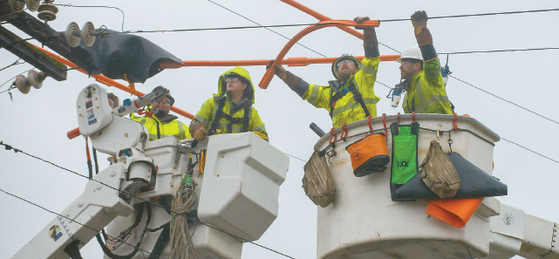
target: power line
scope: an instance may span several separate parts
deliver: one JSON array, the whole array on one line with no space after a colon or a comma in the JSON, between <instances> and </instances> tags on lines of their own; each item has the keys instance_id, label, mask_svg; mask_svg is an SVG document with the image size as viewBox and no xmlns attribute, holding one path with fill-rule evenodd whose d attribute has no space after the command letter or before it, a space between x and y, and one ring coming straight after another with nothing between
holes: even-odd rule
<instances>
[{"instance_id":1,"label":"power line","mask_svg":"<svg viewBox=\"0 0 559 259\"><path fill-rule=\"evenodd\" d=\"M121 12L122 14L122 20L121 31L124 31L124 25L125 15L123 11L119 8L118 7L106 6L90 6L82 5L64 4L54 4L54 5L66 7L74 7L93 8L104 8L115 9Z\"/></svg>"},{"instance_id":2,"label":"power line","mask_svg":"<svg viewBox=\"0 0 559 259\"><path fill-rule=\"evenodd\" d=\"M486 16L501 15L519 14L530 13L535 13L548 12L559 11L559 8L554 8L550 9L546 9L528 10L517 11L499 12L487 13L473 14L451 15L441 16L437 16L429 17L429 20L436 19L446 19L455 18L476 17ZM380 20L380 22L393 22L406 21L410 21L410 18L404 18L400 19L392 19Z\"/></svg>"},{"instance_id":3,"label":"power line","mask_svg":"<svg viewBox=\"0 0 559 259\"><path fill-rule=\"evenodd\" d=\"M555 50L559 50L559 47L549 47L545 48L535 48L515 49L507 49L487 50L478 50L466 51L446 52L442 52L438 54L445 55L466 54L470 54L489 53L493 53L514 52L519 52L534 51Z\"/></svg>"},{"instance_id":4,"label":"power line","mask_svg":"<svg viewBox=\"0 0 559 259\"><path fill-rule=\"evenodd\" d=\"M530 149L524 146L509 140L501 137L504 141L508 142L517 146L528 151L540 156L554 162L559 164L559 161L546 156L540 153Z\"/></svg>"},{"instance_id":5,"label":"power line","mask_svg":"<svg viewBox=\"0 0 559 259\"><path fill-rule=\"evenodd\" d=\"M536 112L526 108L520 105L508 100L498 96L488 91L478 87L474 85L456 77L455 76L449 75L449 77L453 78L463 83L476 89L492 96L498 99L506 102L524 110L537 116L554 123L559 125L559 122L542 115Z\"/></svg>"},{"instance_id":6,"label":"power line","mask_svg":"<svg viewBox=\"0 0 559 259\"><path fill-rule=\"evenodd\" d=\"M72 173L103 185L111 189L118 191L119 193L123 193L121 190L106 184L95 179L90 179L86 176L66 168L53 163L49 161L36 156L30 154L14 147L10 145L3 143L3 141L0 141L0 145L5 147L6 150L12 150L16 153L21 153L34 158L50 164L56 167ZM248 243L255 245L270 251L281 255L290 258L294 259L295 258L285 254L277 251L268 247L261 245L253 241L250 241L236 235L229 233L224 230L218 228L207 224L196 219L197 222L201 224L211 228L217 230ZM149 200L147 200L130 193L124 193L126 194L131 196L137 199L155 206L163 209L168 210L164 206L155 203ZM171 209L169 213L173 214L186 217L185 215L178 213Z\"/></svg>"},{"instance_id":7,"label":"power line","mask_svg":"<svg viewBox=\"0 0 559 259\"><path fill-rule=\"evenodd\" d=\"M286 152L282 152L286 155L292 157L296 159L305 163L308 162L298 157L292 155Z\"/></svg>"},{"instance_id":8,"label":"power line","mask_svg":"<svg viewBox=\"0 0 559 259\"><path fill-rule=\"evenodd\" d=\"M230 9L211 0L206 0L222 8L239 16L253 23L259 25L257 26L263 27L269 31L270 31L288 40L292 39L280 33L265 27L261 24L257 22L252 20L247 17L236 12ZM296 44L305 48L321 56L325 57L327 56L317 51L302 44L297 42Z\"/></svg>"},{"instance_id":9,"label":"power line","mask_svg":"<svg viewBox=\"0 0 559 259\"><path fill-rule=\"evenodd\" d=\"M2 192L6 194L30 204L50 213L56 215L56 216L61 217L76 223L93 231L97 233L101 231L86 225L82 223L68 217L64 215L57 213L42 206L32 202L26 199L6 191L0 188L0 192ZM137 248L141 251L150 254L152 253L143 249L138 246ZM123 243L130 246L134 248L136 248L137 247L133 245L123 241L122 243ZM116 238L112 236L107 234L110 238Z\"/></svg>"}]
</instances>

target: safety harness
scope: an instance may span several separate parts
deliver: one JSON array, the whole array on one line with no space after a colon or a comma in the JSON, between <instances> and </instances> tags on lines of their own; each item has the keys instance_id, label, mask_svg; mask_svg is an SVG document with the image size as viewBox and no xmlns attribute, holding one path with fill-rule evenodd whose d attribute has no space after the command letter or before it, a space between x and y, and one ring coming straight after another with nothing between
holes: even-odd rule
<instances>
[{"instance_id":1,"label":"safety harness","mask_svg":"<svg viewBox=\"0 0 559 259\"><path fill-rule=\"evenodd\" d=\"M362 95L356 88L353 80L351 80L347 88L340 89L341 87L339 81L329 81L333 93L330 99L330 117L332 117L336 101L342 98L350 91L353 93L353 97L356 102L360 104L364 111L367 117L369 117L370 113L367 108L363 100Z\"/></svg>"},{"instance_id":2,"label":"safety harness","mask_svg":"<svg viewBox=\"0 0 559 259\"><path fill-rule=\"evenodd\" d=\"M217 100L218 104L217 110L215 114L214 119L211 124L210 130L209 131L211 135L214 132L219 128L220 124L219 120L222 118L226 118L229 121L227 125L227 133L232 133L232 128L233 124L238 124L242 123L243 125L241 132L247 132L249 127L250 120L251 102L246 99L244 99L235 107L231 110L231 114L235 114L239 110L244 108L244 118L234 118L232 115L224 113L223 111L225 104L227 98L223 97Z\"/></svg>"}]
</instances>

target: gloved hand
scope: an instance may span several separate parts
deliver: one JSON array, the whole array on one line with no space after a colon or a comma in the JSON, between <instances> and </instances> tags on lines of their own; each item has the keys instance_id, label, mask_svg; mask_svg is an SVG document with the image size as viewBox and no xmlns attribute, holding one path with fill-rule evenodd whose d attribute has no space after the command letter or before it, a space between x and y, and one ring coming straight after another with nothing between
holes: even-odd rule
<instances>
[{"instance_id":1,"label":"gloved hand","mask_svg":"<svg viewBox=\"0 0 559 259\"><path fill-rule=\"evenodd\" d=\"M286 70L279 64L277 64L274 66L275 70L275 75L279 77L280 79L285 80L286 72ZM266 66L267 71L272 65L274 61L275 60L270 60L268 64Z\"/></svg>"},{"instance_id":2,"label":"gloved hand","mask_svg":"<svg viewBox=\"0 0 559 259\"><path fill-rule=\"evenodd\" d=\"M197 141L201 141L204 140L209 133L208 132L205 128L203 124L198 122L194 122L191 126L190 129L191 133L193 136Z\"/></svg>"},{"instance_id":3,"label":"gloved hand","mask_svg":"<svg viewBox=\"0 0 559 259\"><path fill-rule=\"evenodd\" d=\"M358 23L362 23L371 19L368 17L356 17L355 16L354 21ZM370 30L374 30L374 28L372 27L367 27L369 28L365 27L355 26L355 29Z\"/></svg>"},{"instance_id":4,"label":"gloved hand","mask_svg":"<svg viewBox=\"0 0 559 259\"><path fill-rule=\"evenodd\" d=\"M363 31L364 39L363 37L364 42L364 46L378 46L378 42L375 31L374 27L365 27L355 26L356 29L362 29ZM355 16L354 21L358 23L362 23L366 21L368 21L371 19L368 17L356 17Z\"/></svg>"},{"instance_id":5,"label":"gloved hand","mask_svg":"<svg viewBox=\"0 0 559 259\"><path fill-rule=\"evenodd\" d=\"M414 28L414 31L416 35L420 33L425 27L426 29L426 25L428 18L428 17L425 11L416 11L411 17L412 24Z\"/></svg>"},{"instance_id":6,"label":"gloved hand","mask_svg":"<svg viewBox=\"0 0 559 259\"><path fill-rule=\"evenodd\" d=\"M269 141L268 136L265 134L261 132L253 131L253 133L257 135L259 137L267 141Z\"/></svg>"}]
</instances>

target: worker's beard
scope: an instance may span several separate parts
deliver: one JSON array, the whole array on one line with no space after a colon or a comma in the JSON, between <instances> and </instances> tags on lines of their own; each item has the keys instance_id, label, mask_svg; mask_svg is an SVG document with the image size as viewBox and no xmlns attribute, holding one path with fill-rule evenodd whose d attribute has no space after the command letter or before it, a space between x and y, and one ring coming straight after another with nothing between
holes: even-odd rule
<instances>
[{"instance_id":1,"label":"worker's beard","mask_svg":"<svg viewBox=\"0 0 559 259\"><path fill-rule=\"evenodd\" d=\"M159 119L161 120L167 117L169 113L169 111L163 110L156 108L156 109L153 114Z\"/></svg>"}]
</instances>

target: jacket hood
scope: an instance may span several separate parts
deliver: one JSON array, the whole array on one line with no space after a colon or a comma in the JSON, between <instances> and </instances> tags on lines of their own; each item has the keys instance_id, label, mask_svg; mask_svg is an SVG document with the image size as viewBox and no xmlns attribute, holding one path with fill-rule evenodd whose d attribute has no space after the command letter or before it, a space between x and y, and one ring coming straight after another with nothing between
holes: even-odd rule
<instances>
[{"instance_id":1,"label":"jacket hood","mask_svg":"<svg viewBox=\"0 0 559 259\"><path fill-rule=\"evenodd\" d=\"M226 93L226 85L224 81L224 79L227 75L232 74L236 74L246 79L248 82L247 88L245 90L245 94L243 95L247 98L254 104L255 102L254 92L255 92L254 86L251 80L249 72L245 69L241 67L236 67L227 71L219 77L218 86L218 93L216 97L221 97L225 95Z\"/></svg>"}]
</instances>

